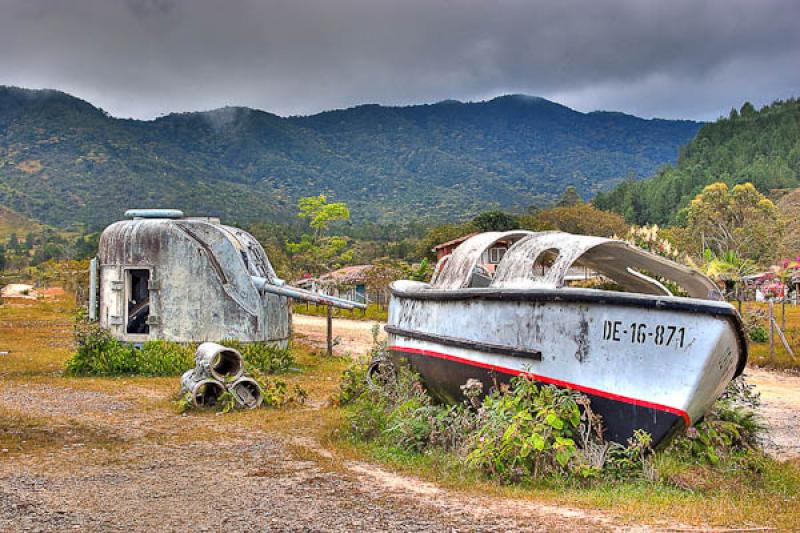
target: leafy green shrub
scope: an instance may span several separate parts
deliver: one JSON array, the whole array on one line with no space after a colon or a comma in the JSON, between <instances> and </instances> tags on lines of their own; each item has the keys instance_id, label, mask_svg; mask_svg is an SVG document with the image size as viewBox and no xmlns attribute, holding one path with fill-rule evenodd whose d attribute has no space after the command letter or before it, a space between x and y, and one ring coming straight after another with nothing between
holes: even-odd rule
<instances>
[{"instance_id":1,"label":"leafy green shrub","mask_svg":"<svg viewBox=\"0 0 800 533\"><path fill-rule=\"evenodd\" d=\"M295 363L291 350L288 348L283 348L273 344L268 343L252 342L245 343L234 339L225 339L219 342L225 346L236 350L240 352L245 362L246 368L249 372L254 369L264 373L279 373L288 371Z\"/></svg>"},{"instance_id":2,"label":"leafy green shrub","mask_svg":"<svg viewBox=\"0 0 800 533\"><path fill-rule=\"evenodd\" d=\"M525 376L513 378L510 388L487 396L478 412L477 430L469 441L467 462L504 481L513 481L533 476L581 471L585 466L579 457L575 440L583 417L577 401L578 394L573 391L549 386L540 386Z\"/></svg>"},{"instance_id":3,"label":"leafy green shrub","mask_svg":"<svg viewBox=\"0 0 800 533\"><path fill-rule=\"evenodd\" d=\"M176 376L195 366L195 352L198 345L159 340L145 341L140 347L117 340L105 329L100 327L98 323L87 320L84 315L78 315L73 329L77 352L66 362L65 374L76 376L108 376L121 375ZM286 372L296 362L289 348L282 348L266 343L245 343L228 339L220 343L237 350L243 355L246 370L268 373Z\"/></svg>"},{"instance_id":4,"label":"leafy green shrub","mask_svg":"<svg viewBox=\"0 0 800 533\"><path fill-rule=\"evenodd\" d=\"M603 474L607 479L623 480L636 478L650 470L652 466L649 460L649 454L652 450L652 436L644 430L636 429L632 438L628 438L627 447L617 443L608 443L607 452L603 466Z\"/></svg>"},{"instance_id":5,"label":"leafy green shrub","mask_svg":"<svg viewBox=\"0 0 800 533\"><path fill-rule=\"evenodd\" d=\"M639 429L625 445L604 441L602 434L602 418L592 411L588 397L578 392L539 384L525 377L514 378L509 386L502 386L483 398L481 381L471 380L461 388L466 398L465 403L449 406L437 404L429 396L415 374L405 366L397 369L393 379L376 386L366 386L366 361L362 358L345 371L337 398L339 404L346 407L344 436L386 449L401 449L410 454L445 452L458 462L503 482L516 482L537 477L585 482L592 479L619 481L642 479L653 481L663 478L654 459L651 435ZM674 464L717 464L721 457L756 465L759 453L761 427L753 413L760 399L742 378L733 381L707 417L684 435L677 437L666 451Z\"/></svg>"},{"instance_id":6,"label":"leafy green shrub","mask_svg":"<svg viewBox=\"0 0 800 533\"><path fill-rule=\"evenodd\" d=\"M760 309L754 309L744 313L743 318L742 316L746 333L752 342L763 343L768 341L768 336L767 317L766 312Z\"/></svg>"},{"instance_id":7,"label":"leafy green shrub","mask_svg":"<svg viewBox=\"0 0 800 533\"><path fill-rule=\"evenodd\" d=\"M357 400L367 389L367 372L370 360L368 357L361 357L351 364L343 373L340 379L339 389L333 398L333 402L338 405L342 406L350 404Z\"/></svg>"},{"instance_id":8,"label":"leafy green shrub","mask_svg":"<svg viewBox=\"0 0 800 533\"><path fill-rule=\"evenodd\" d=\"M113 338L108 331L87 320L82 316L78 316L74 326L74 334L77 349L75 354L67 362L65 371L67 375L117 375L134 373L136 369L131 347Z\"/></svg>"},{"instance_id":9,"label":"leafy green shrub","mask_svg":"<svg viewBox=\"0 0 800 533\"><path fill-rule=\"evenodd\" d=\"M161 340L147 341L138 349L134 348L131 350L133 366L133 373L141 375L163 376L179 375L195 365L195 351L194 346Z\"/></svg>"},{"instance_id":10,"label":"leafy green shrub","mask_svg":"<svg viewBox=\"0 0 800 533\"><path fill-rule=\"evenodd\" d=\"M760 396L751 385L747 383L742 375L731 382L708 415L683 435L674 440L671 447L692 457L715 465L722 459L745 455L762 447L762 435L765 429L756 412L760 402Z\"/></svg>"},{"instance_id":11,"label":"leafy green shrub","mask_svg":"<svg viewBox=\"0 0 800 533\"><path fill-rule=\"evenodd\" d=\"M579 448L577 442L598 443L600 419L588 408L588 399L576 392L549 386L540 386L523 376L512 381L512 387L504 387L481 400L482 384L475 379L462 386L466 400L463 404L448 406L435 403L427 393L415 374L406 365L396 369L393 380L371 387L364 385L367 364L362 359L345 371L338 395L339 404L348 406L345 434L356 440L417 453L438 450L454 454L470 466L502 481L516 481L527 477L577 474L581 479L597 475L605 464L607 446L602 448L600 465L594 466L590 452L601 446Z\"/></svg>"},{"instance_id":12,"label":"leafy green shrub","mask_svg":"<svg viewBox=\"0 0 800 533\"><path fill-rule=\"evenodd\" d=\"M769 334L767 328L762 325L754 325L748 332L749 337L752 342L760 343L764 343L768 341L769 337L768 336Z\"/></svg>"},{"instance_id":13,"label":"leafy green shrub","mask_svg":"<svg viewBox=\"0 0 800 533\"><path fill-rule=\"evenodd\" d=\"M343 373L340 380L339 389L332 399L333 403L340 405L346 405L353 402L366 392L368 384L367 375L370 364L374 360L387 358L386 351L386 342L379 341L380 330L380 326L376 324L371 328L372 340L372 348L367 354L355 360Z\"/></svg>"}]
</instances>

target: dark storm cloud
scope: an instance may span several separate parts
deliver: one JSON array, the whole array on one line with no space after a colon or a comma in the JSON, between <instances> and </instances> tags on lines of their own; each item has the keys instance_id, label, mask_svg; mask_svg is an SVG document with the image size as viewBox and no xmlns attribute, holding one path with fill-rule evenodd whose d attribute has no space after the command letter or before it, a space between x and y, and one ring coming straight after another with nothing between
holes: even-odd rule
<instances>
[{"instance_id":1,"label":"dark storm cloud","mask_svg":"<svg viewBox=\"0 0 800 533\"><path fill-rule=\"evenodd\" d=\"M152 117L165 112L245 104L283 114L308 113L367 102L398 104L436 101L447 98L480 99L514 91L544 96L583 110L614 109L649 116L713 118L747 99L757 104L800 93L800 3L795 0L650 2L642 0L525 2L521 1L367 0L225 0L140 0L116 1L0 0L0 84L57 88L80 96L118 116Z\"/></svg>"}]
</instances>

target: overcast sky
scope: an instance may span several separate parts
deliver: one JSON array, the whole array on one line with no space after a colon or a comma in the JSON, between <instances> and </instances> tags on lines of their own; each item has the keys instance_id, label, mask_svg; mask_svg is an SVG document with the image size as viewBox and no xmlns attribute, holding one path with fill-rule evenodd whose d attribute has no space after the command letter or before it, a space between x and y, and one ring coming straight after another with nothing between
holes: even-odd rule
<instances>
[{"instance_id":1,"label":"overcast sky","mask_svg":"<svg viewBox=\"0 0 800 533\"><path fill-rule=\"evenodd\" d=\"M481 100L510 92L542 96L583 111L601 109L622 111L648 117L712 119L747 100L757 105L800 94L800 1L796 0L657 0L574 1L346 0L0 0L0 84L63 90L87 100L120 117L151 118L172 111L204 110L229 105L245 105L285 115L306 114L364 103L403 104L436 102L444 99Z\"/></svg>"}]
</instances>

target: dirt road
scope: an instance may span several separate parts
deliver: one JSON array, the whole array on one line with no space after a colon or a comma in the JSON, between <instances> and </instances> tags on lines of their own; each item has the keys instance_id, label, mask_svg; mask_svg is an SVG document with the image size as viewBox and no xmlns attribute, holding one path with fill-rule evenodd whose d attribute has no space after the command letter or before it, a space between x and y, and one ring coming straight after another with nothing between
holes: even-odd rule
<instances>
[{"instance_id":1,"label":"dirt road","mask_svg":"<svg viewBox=\"0 0 800 533\"><path fill-rule=\"evenodd\" d=\"M761 414L768 429L768 438L765 447L770 454L779 459L787 459L800 457L800 376L783 373L751 368L746 371L747 379L756 386L756 390L760 393L762 402L761 409Z\"/></svg>"},{"instance_id":2,"label":"dirt road","mask_svg":"<svg viewBox=\"0 0 800 533\"><path fill-rule=\"evenodd\" d=\"M800 376L758 369L749 368L746 372L749 381L754 384L762 399L761 415L768 428L766 448L769 453L779 459L800 458ZM334 319L334 337L341 337L341 343L334 349L339 353L361 354L367 351L372 344L371 328L378 323L343 319ZM294 315L294 329L314 345L325 346L326 322L324 318L302 315Z\"/></svg>"},{"instance_id":3,"label":"dirt road","mask_svg":"<svg viewBox=\"0 0 800 533\"><path fill-rule=\"evenodd\" d=\"M385 339L385 333L382 328L384 323L373 321L364 321L344 319L333 319L334 352L338 354L349 354L356 356L368 352L373 342L372 331L375 326L379 326L380 339ZM300 336L306 342L320 348L326 347L326 318L295 313L292 318L292 322L294 334Z\"/></svg>"}]
</instances>

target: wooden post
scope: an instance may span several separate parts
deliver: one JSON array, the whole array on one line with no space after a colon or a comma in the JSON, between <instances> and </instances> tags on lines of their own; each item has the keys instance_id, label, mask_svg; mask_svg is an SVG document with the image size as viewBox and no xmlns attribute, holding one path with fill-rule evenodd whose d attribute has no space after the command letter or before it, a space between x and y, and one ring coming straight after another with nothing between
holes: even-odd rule
<instances>
[{"instance_id":1,"label":"wooden post","mask_svg":"<svg viewBox=\"0 0 800 533\"><path fill-rule=\"evenodd\" d=\"M781 309L782 313L781 318L781 329L784 330L786 329L786 293L787 293L786 289L786 285L784 283L783 290L783 295L781 305Z\"/></svg>"},{"instance_id":2,"label":"wooden post","mask_svg":"<svg viewBox=\"0 0 800 533\"><path fill-rule=\"evenodd\" d=\"M332 326L333 328L332 319L332 306L328 305L327 308L327 355L332 357L333 353L333 345Z\"/></svg>"},{"instance_id":3,"label":"wooden post","mask_svg":"<svg viewBox=\"0 0 800 533\"><path fill-rule=\"evenodd\" d=\"M795 355L783 333L782 329L776 325L778 324L773 321L773 325L774 323L775 330L783 345L788 354L795 360Z\"/></svg>"},{"instance_id":4,"label":"wooden post","mask_svg":"<svg viewBox=\"0 0 800 533\"><path fill-rule=\"evenodd\" d=\"M770 361L774 361L775 357L775 353L774 336L775 336L774 329L775 322L774 319L774 304L772 300L770 300L768 305L769 313L769 353Z\"/></svg>"}]
</instances>

